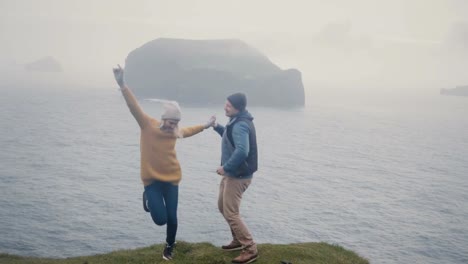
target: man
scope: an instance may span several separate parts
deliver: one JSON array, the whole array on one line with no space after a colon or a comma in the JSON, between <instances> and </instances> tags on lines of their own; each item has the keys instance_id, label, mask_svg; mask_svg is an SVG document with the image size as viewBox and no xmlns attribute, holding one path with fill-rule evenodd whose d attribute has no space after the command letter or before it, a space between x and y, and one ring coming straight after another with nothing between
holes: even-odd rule
<instances>
[{"instance_id":1,"label":"man","mask_svg":"<svg viewBox=\"0 0 468 264\"><path fill-rule=\"evenodd\" d=\"M239 212L242 196L252 181L253 174L257 169L257 148L255 127L252 121L254 117L246 110L247 100L245 94L241 93L236 93L228 96L224 109L226 114L230 119L226 127L217 124L213 127L222 137L222 148L221 165L217 170L218 174L223 176L220 185L218 201L218 206L219 210L228 223L230 227L232 235L232 240L230 244L222 246L224 251L242 250L239 256L233 259L232 263L241 264L254 262L258 257L258 253L256 244L253 239L251 234L241 217Z\"/></svg>"},{"instance_id":2,"label":"man","mask_svg":"<svg viewBox=\"0 0 468 264\"><path fill-rule=\"evenodd\" d=\"M155 224L160 226L167 223L166 236L166 245L163 252L163 259L170 260L173 258L173 252L178 224L177 216L178 198L178 185L181 180L181 168L176 156L175 145L178 138L189 137L196 134L213 125L216 119L213 116L205 125L201 125L179 129L178 124L181 118L181 114L180 109L177 103L168 101L164 106L165 110L161 117L161 122L149 116L142 110L135 97L124 81L124 71L120 66L113 69L114 75L131 113L134 117L139 125L141 130L140 145L141 165L141 179L144 186L145 210L148 209Z\"/></svg>"}]
</instances>

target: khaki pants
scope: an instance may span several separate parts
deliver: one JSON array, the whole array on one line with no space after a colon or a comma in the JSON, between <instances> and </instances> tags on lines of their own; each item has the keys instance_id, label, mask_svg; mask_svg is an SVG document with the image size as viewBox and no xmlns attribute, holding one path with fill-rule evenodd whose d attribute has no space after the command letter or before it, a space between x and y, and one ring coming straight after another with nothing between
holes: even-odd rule
<instances>
[{"instance_id":1,"label":"khaki pants","mask_svg":"<svg viewBox=\"0 0 468 264\"><path fill-rule=\"evenodd\" d=\"M233 241L240 242L244 247L251 246L256 247L251 234L241 218L239 211L243 193L245 192L250 184L252 179L236 179L228 176L224 176L220 184L218 202L218 209L229 224L233 237Z\"/></svg>"}]
</instances>

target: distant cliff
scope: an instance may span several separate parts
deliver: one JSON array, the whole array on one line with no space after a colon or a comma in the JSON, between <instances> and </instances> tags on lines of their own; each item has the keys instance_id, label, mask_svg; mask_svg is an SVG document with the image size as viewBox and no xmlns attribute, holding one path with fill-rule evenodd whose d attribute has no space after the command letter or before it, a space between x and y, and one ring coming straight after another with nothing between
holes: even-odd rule
<instances>
[{"instance_id":1,"label":"distant cliff","mask_svg":"<svg viewBox=\"0 0 468 264\"><path fill-rule=\"evenodd\" d=\"M161 98L175 100L185 104L194 105L211 105L224 103L227 96L232 93L241 91L248 95L248 105L281 107L300 106L305 105L304 90L301 74L297 69L282 70L257 50L238 40L200 40L166 39L162 38L151 41L129 53L125 65L127 83L134 91L137 96L148 98Z\"/></svg>"},{"instance_id":2,"label":"distant cliff","mask_svg":"<svg viewBox=\"0 0 468 264\"><path fill-rule=\"evenodd\" d=\"M441 89L440 93L443 95L447 95L462 96L468 96L468 85L466 86L457 86L456 88L450 89Z\"/></svg>"}]
</instances>

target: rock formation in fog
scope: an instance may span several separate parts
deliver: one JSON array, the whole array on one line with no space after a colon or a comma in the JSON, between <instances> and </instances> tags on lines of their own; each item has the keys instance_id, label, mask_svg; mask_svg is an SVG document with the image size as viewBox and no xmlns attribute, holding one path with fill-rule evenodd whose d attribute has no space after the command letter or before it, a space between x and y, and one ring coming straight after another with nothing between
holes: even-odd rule
<instances>
[{"instance_id":1,"label":"rock formation in fog","mask_svg":"<svg viewBox=\"0 0 468 264\"><path fill-rule=\"evenodd\" d=\"M133 51L128 55L125 65L127 82L137 96L148 98L161 98L175 100L188 105L212 105L224 103L228 95L235 92L245 92L248 97L248 105L290 107L288 106L303 106L305 102L304 89L300 72L295 69L282 70L260 52L239 40L200 40L166 39L162 38L151 41Z\"/></svg>"},{"instance_id":2,"label":"rock formation in fog","mask_svg":"<svg viewBox=\"0 0 468 264\"><path fill-rule=\"evenodd\" d=\"M457 86L456 88L450 89L441 89L440 93L443 95L447 95L464 96L468 96L468 85L466 86Z\"/></svg>"},{"instance_id":3,"label":"rock formation in fog","mask_svg":"<svg viewBox=\"0 0 468 264\"><path fill-rule=\"evenodd\" d=\"M25 65L25 69L29 71L46 72L61 72L64 70L63 69L60 63L54 58L50 56L48 56L38 60Z\"/></svg>"}]
</instances>

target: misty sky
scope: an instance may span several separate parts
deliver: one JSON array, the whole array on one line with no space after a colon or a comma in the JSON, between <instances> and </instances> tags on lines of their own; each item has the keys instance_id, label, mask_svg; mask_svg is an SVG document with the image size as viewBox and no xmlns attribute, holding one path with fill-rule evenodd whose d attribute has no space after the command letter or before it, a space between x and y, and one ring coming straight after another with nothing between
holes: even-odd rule
<instances>
[{"instance_id":1,"label":"misty sky","mask_svg":"<svg viewBox=\"0 0 468 264\"><path fill-rule=\"evenodd\" d=\"M292 0L288 1L254 0L225 1L217 0L182 1L178 0L158 1L138 1L44 0L0 0L0 71L37 60L45 56L53 56L62 64L66 74L86 74L98 82L100 74L106 74L115 63L123 63L129 52L147 42L161 37L197 39L219 39L232 38L241 39L260 50L282 69L297 68L303 73L304 83L319 83L335 85L372 85L383 83L396 86L432 84L438 86L468 84L467 64L468 58L468 0L330 0L326 1L310 0Z\"/></svg>"}]
</instances>

